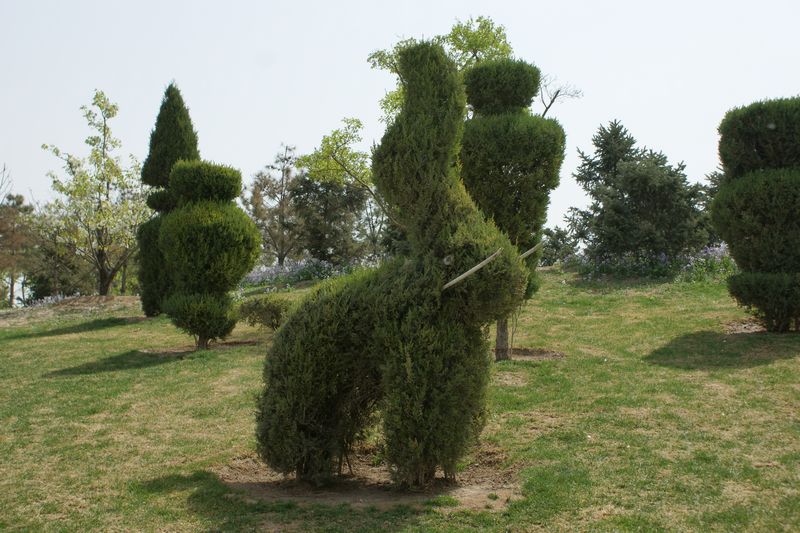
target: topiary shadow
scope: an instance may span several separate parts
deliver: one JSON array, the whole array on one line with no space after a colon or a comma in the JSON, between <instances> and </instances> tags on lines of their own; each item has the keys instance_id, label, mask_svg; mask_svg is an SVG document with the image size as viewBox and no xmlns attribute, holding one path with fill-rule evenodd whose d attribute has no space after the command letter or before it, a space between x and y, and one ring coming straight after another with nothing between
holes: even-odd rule
<instances>
[{"instance_id":1,"label":"topiary shadow","mask_svg":"<svg viewBox=\"0 0 800 533\"><path fill-rule=\"evenodd\" d=\"M418 527L420 512L408 506L399 506L386 511L375 508L356 509L348 505L327 505L323 504L303 505L290 501L268 501L249 498L225 484L216 474L206 470L199 470L186 474L171 474L132 484L130 490L147 498L174 493L188 493L185 504L189 510L208 522L211 531L248 531L262 530L275 531L292 530L300 524L299 531L378 531L390 523L399 529Z\"/></svg>"},{"instance_id":2,"label":"topiary shadow","mask_svg":"<svg viewBox=\"0 0 800 533\"><path fill-rule=\"evenodd\" d=\"M136 350L131 350L126 352L92 361L83 364L46 373L42 377L47 378L68 376L87 375L109 372L125 371L150 367L178 361L194 351L158 353L148 353Z\"/></svg>"},{"instance_id":3,"label":"topiary shadow","mask_svg":"<svg viewBox=\"0 0 800 533\"><path fill-rule=\"evenodd\" d=\"M36 331L25 331L3 336L1 340L16 340L30 338L40 338L72 334L81 333L85 333L122 326L141 321L146 320L146 317L127 317L123 318L117 317L115 318L109 318L97 319L72 325L48 330Z\"/></svg>"},{"instance_id":4,"label":"topiary shadow","mask_svg":"<svg viewBox=\"0 0 800 533\"><path fill-rule=\"evenodd\" d=\"M800 355L800 335L784 335L761 332L755 333L735 333L729 334L711 331L700 331L678 337L644 357L643 360L651 364L687 370L698 370L750 368L769 364L777 360L794 358Z\"/></svg>"}]
</instances>

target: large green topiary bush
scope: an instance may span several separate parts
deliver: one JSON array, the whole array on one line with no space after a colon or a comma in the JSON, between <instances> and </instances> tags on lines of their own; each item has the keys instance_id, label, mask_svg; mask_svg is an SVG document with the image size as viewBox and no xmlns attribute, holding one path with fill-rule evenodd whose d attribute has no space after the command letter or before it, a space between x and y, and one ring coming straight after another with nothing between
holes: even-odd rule
<instances>
[{"instance_id":1,"label":"large green topiary bush","mask_svg":"<svg viewBox=\"0 0 800 533\"><path fill-rule=\"evenodd\" d=\"M551 190L557 187L565 148L565 134L558 122L531 114L528 109L539 90L539 69L521 60L504 59L479 63L465 74L465 82L468 101L474 112L474 117L466 122L461 151L462 174L465 185L479 207L511 240L522 253L540 242ZM510 358L510 352L507 317L503 317L497 322L496 359L501 360ZM535 270L542 252L535 252L525 260L530 274L525 298L532 296L538 286Z\"/></svg>"},{"instance_id":2,"label":"large green topiary bush","mask_svg":"<svg viewBox=\"0 0 800 533\"><path fill-rule=\"evenodd\" d=\"M254 265L259 251L259 234L252 220L233 202L241 188L241 176L237 171L229 167L198 161L180 161L174 165L170 179L170 189L174 194L177 208L164 215L160 228L158 244L165 261L164 265L170 275L172 290L163 303L164 309L176 326L195 336L198 349L207 348L209 341L227 336L233 328L236 321L228 294ZM191 182L197 183L197 187L190 187ZM204 192L205 198L201 197L198 192Z\"/></svg>"},{"instance_id":3,"label":"large green topiary bush","mask_svg":"<svg viewBox=\"0 0 800 533\"><path fill-rule=\"evenodd\" d=\"M440 467L449 479L455 475L457 463L483 427L489 367L486 333L489 322L507 314L522 300L527 273L516 249L494 225L486 222L469 197L456 171L455 158L462 131L465 108L464 90L458 72L439 46L425 42L405 49L399 56L399 71L404 83L404 107L386 132L373 157L373 175L380 194L392 208L407 237L410 253L384 263L377 269L357 273L325 283L298 307L276 334L266 359L264 373L265 387L257 403L257 452L272 468L320 483L339 470L351 447L378 413L382 415L386 459L397 483L418 486L428 483ZM448 289L442 289L447 282L495 253L499 253L483 269Z\"/></svg>"},{"instance_id":4,"label":"large green topiary bush","mask_svg":"<svg viewBox=\"0 0 800 533\"><path fill-rule=\"evenodd\" d=\"M170 276L164 270L164 257L158 245L159 229L163 215L176 207L176 196L169 188L169 178L173 165L180 160L200 160L197 144L197 136L181 94L175 84L171 83L165 91L155 125L150 138L149 152L142 168L142 181L153 188L147 199L147 205L157 213L153 219L140 227L138 232L140 293L144 312L148 316L157 316L162 310L162 302L171 292Z\"/></svg>"},{"instance_id":5,"label":"large green topiary bush","mask_svg":"<svg viewBox=\"0 0 800 533\"><path fill-rule=\"evenodd\" d=\"M729 279L729 290L740 304L747 307L760 317L768 330L780 332L800 328L800 216L800 97L760 102L730 111L720 125L720 154L724 171L724 177L712 205L712 220L742 271Z\"/></svg>"}]
</instances>

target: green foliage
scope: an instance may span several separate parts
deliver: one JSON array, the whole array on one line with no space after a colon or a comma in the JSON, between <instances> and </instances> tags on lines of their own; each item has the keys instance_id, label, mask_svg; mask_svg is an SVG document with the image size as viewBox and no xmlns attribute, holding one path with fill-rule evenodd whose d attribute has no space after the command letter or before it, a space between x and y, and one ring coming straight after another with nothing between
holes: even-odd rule
<instances>
[{"instance_id":1,"label":"green foliage","mask_svg":"<svg viewBox=\"0 0 800 533\"><path fill-rule=\"evenodd\" d=\"M259 246L259 235L253 223L242 210L232 203L197 202L189 204L165 215L161 227L159 243L176 290L190 293L225 292L235 287L238 282L255 264Z\"/></svg>"},{"instance_id":2,"label":"green foliage","mask_svg":"<svg viewBox=\"0 0 800 533\"><path fill-rule=\"evenodd\" d=\"M169 178L169 192L176 199L179 206L185 203L203 201L226 202L236 199L242 190L242 181L240 171L228 166L219 165L204 161L181 161L175 163Z\"/></svg>"},{"instance_id":3,"label":"green foliage","mask_svg":"<svg viewBox=\"0 0 800 533\"><path fill-rule=\"evenodd\" d=\"M58 233L76 253L95 270L97 289L100 295L107 295L116 276L127 264L137 249L136 228L151 216L145 202L145 191L138 179L139 163L130 155L130 165L126 167L114 152L122 143L112 135L109 123L117 115L118 107L101 91L95 91L91 106L82 106L84 117L94 133L85 140L91 150L86 160L61 151L55 146L42 146L62 161L67 177L62 178L50 172L54 191L61 196L46 208L55 213L51 220L63 228Z\"/></svg>"},{"instance_id":4,"label":"green foliage","mask_svg":"<svg viewBox=\"0 0 800 533\"><path fill-rule=\"evenodd\" d=\"M285 146L283 152L277 154L273 163L255 175L252 183L242 196L242 202L247 212L254 221L261 233L262 241L262 256L265 264L270 264L276 259L278 266L283 266L287 258L300 258L302 250L299 241L299 222L291 201L291 185L297 178L296 166L297 162L293 147Z\"/></svg>"},{"instance_id":5,"label":"green foliage","mask_svg":"<svg viewBox=\"0 0 800 533\"><path fill-rule=\"evenodd\" d=\"M783 272L770 273L764 272L749 272L745 271L728 278L728 287L731 294L741 305L747 308L760 319L768 331L779 332L785 332L791 329L800 329L800 274Z\"/></svg>"},{"instance_id":6,"label":"green foliage","mask_svg":"<svg viewBox=\"0 0 800 533\"><path fill-rule=\"evenodd\" d=\"M155 189L149 193L146 199L146 203L149 208L160 213L165 213L170 211L177 207L177 202L175 196L167 189ZM141 242L139 246L143 246Z\"/></svg>"},{"instance_id":7,"label":"green foliage","mask_svg":"<svg viewBox=\"0 0 800 533\"><path fill-rule=\"evenodd\" d=\"M158 215L139 226L137 236L140 247L138 258L139 266L140 297L142 304L142 308L146 316L157 316L161 311L161 304L165 296L171 293L171 281L169 273L165 267L164 256L159 246L159 236L163 215Z\"/></svg>"},{"instance_id":8,"label":"green foliage","mask_svg":"<svg viewBox=\"0 0 800 533\"><path fill-rule=\"evenodd\" d=\"M163 303L164 312L169 315L174 325L187 333L195 336L198 348L206 349L210 340L223 339L231 333L237 321L231 299L227 294L202 293L196 294L179 292L175 292L165 299Z\"/></svg>"},{"instance_id":9,"label":"green foliage","mask_svg":"<svg viewBox=\"0 0 800 533\"><path fill-rule=\"evenodd\" d=\"M719 151L726 179L737 179L755 170L800 167L800 97L795 97L757 102L744 107L733 109L726 114L719 127L720 138Z\"/></svg>"},{"instance_id":10,"label":"green foliage","mask_svg":"<svg viewBox=\"0 0 800 533\"><path fill-rule=\"evenodd\" d=\"M198 162L179 162L174 168L169 183L181 183L178 189L179 207L163 216L159 233L158 245L164 256L164 267L169 273L172 292L164 303L164 308L176 326L193 334L200 349L207 347L208 340L225 336L230 330L230 299L226 296L253 267L259 254L260 242L257 227L244 212L232 202L220 200L231 187L214 187L213 182L225 183L242 182L239 173L229 167ZM197 189L212 195L213 200L202 200L192 193L187 193L194 178L198 184Z\"/></svg>"},{"instance_id":11,"label":"green foliage","mask_svg":"<svg viewBox=\"0 0 800 533\"><path fill-rule=\"evenodd\" d=\"M800 246L798 213L800 209L800 97L760 102L729 111L720 125L720 154L725 172L712 206L712 220L721 237L725 240L742 272L729 279L729 290L739 303L754 312L770 331L786 331L791 328L800 329L798 321L798 276L800 272Z\"/></svg>"},{"instance_id":12,"label":"green foliage","mask_svg":"<svg viewBox=\"0 0 800 533\"><path fill-rule=\"evenodd\" d=\"M556 226L554 229L546 228L542 231L542 239L543 243L540 264L544 266L551 266L557 264L564 264L575 258L578 252L577 243L573 235L566 229Z\"/></svg>"},{"instance_id":13,"label":"green foliage","mask_svg":"<svg viewBox=\"0 0 800 533\"><path fill-rule=\"evenodd\" d=\"M373 157L373 177L379 193L396 212L410 247L409 254L383 263L379 269L359 272L328 282L306 300L277 332L264 369L265 388L258 402L257 427L258 452L274 469L321 483L332 475L376 412L382 413L387 459L397 482L416 486L430 482L438 466L452 479L457 463L483 426L488 368L485 331L489 321L508 313L520 301L526 273L514 247L493 225L485 223L454 171L454 161L463 123L465 100L459 75L440 47L424 42L400 52L397 65L406 85L404 108L387 130ZM483 269L452 288L442 292L443 284L500 249L500 255Z\"/></svg>"},{"instance_id":14,"label":"green foliage","mask_svg":"<svg viewBox=\"0 0 800 533\"><path fill-rule=\"evenodd\" d=\"M480 208L511 240L521 253L533 247L540 241L542 228L545 222L550 191L558 185L560 168L564 157L565 133L557 121L530 114L526 109L539 88L539 72L536 67L523 61L505 59L479 63L466 73L466 87L468 102L475 111L474 117L466 123L460 154L463 180L470 194ZM528 279L525 297L530 298L538 287L535 271L542 252L537 252L527 257ZM508 358L508 331L507 322L504 316L497 324L497 359Z\"/></svg>"},{"instance_id":15,"label":"green foliage","mask_svg":"<svg viewBox=\"0 0 800 533\"><path fill-rule=\"evenodd\" d=\"M688 184L683 164L670 165L665 155L659 152L637 148L635 140L617 120L601 128L593 138L595 153L591 156L580 151L581 164L574 176L593 200L589 210L580 212L573 222L572 230L586 242L585 254L591 263L610 265L617 263L651 266L673 264L678 257L699 249L708 240L700 208L703 198L702 186Z\"/></svg>"},{"instance_id":16,"label":"green foliage","mask_svg":"<svg viewBox=\"0 0 800 533\"><path fill-rule=\"evenodd\" d=\"M197 145L197 135L194 130L190 116L179 90L175 84L171 83L165 91L155 125L150 137L149 153L142 167L142 181L146 184L156 187L167 188L170 173L174 164L180 160L199 160L200 156Z\"/></svg>"},{"instance_id":17,"label":"green foliage","mask_svg":"<svg viewBox=\"0 0 800 533\"><path fill-rule=\"evenodd\" d=\"M350 262L360 255L360 246L355 237L356 224L366 201L365 189L348 182L331 180L320 181L307 174L296 176L290 186L290 192L292 208L299 222L298 235L300 245L312 258L338 265Z\"/></svg>"},{"instance_id":18,"label":"green foliage","mask_svg":"<svg viewBox=\"0 0 800 533\"><path fill-rule=\"evenodd\" d=\"M508 42L504 26L495 24L489 17L480 16L474 19L470 18L466 21L457 21L448 34L434 37L431 41L443 46L450 59L454 61L459 71L464 71L482 61L490 61L511 58L513 50ZM420 44L415 38L401 40L391 49L374 51L367 58L372 68L385 70L397 74L399 73L399 56L404 49ZM388 92L379 102L384 115L381 119L388 124L392 121L401 108L405 97L405 80L400 76L395 90Z\"/></svg>"},{"instance_id":19,"label":"green foliage","mask_svg":"<svg viewBox=\"0 0 800 533\"><path fill-rule=\"evenodd\" d=\"M489 115L523 111L531 105L533 99L539 91L540 77L539 69L525 61L505 59L507 60L483 61L465 72L465 86L468 102L476 113Z\"/></svg>"},{"instance_id":20,"label":"green foliage","mask_svg":"<svg viewBox=\"0 0 800 533\"><path fill-rule=\"evenodd\" d=\"M293 308L293 302L283 297L272 294L267 294L246 299L239 307L239 320L245 320L250 326L258 326L267 327L274 331L279 328Z\"/></svg>"},{"instance_id":21,"label":"green foliage","mask_svg":"<svg viewBox=\"0 0 800 533\"><path fill-rule=\"evenodd\" d=\"M712 205L713 221L730 248L731 254L743 270L753 272L800 272L800 173L800 169L766 170L753 172L740 179L725 184L718 192Z\"/></svg>"}]
</instances>

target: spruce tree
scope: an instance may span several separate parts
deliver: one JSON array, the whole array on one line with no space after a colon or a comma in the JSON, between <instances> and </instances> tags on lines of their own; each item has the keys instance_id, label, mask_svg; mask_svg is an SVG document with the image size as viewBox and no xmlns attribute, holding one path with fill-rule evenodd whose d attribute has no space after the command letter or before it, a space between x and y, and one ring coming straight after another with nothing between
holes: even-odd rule
<instances>
[{"instance_id":1,"label":"spruce tree","mask_svg":"<svg viewBox=\"0 0 800 533\"><path fill-rule=\"evenodd\" d=\"M506 234L522 253L540 243L542 229L545 222L550 191L558 185L560 167L564 157L565 133L557 121L533 115L528 110L539 89L540 75L536 67L521 60L502 59L479 63L465 74L465 82L468 102L472 107L475 116L466 122L461 151L462 176L468 191L479 207ZM495 353L497 361L510 358L510 352L507 316L497 320ZM529 275L526 298L530 298L538 287L535 270L541 256L540 250L526 258Z\"/></svg>"},{"instance_id":2,"label":"spruce tree","mask_svg":"<svg viewBox=\"0 0 800 533\"><path fill-rule=\"evenodd\" d=\"M157 316L161 311L161 304L170 292L170 279L164 268L164 258L158 246L158 238L163 215L174 208L175 201L169 187L169 175L174 164L180 160L199 160L200 156L197 145L197 135L193 127L189 114L179 90L172 82L165 91L153 131L151 132L149 154L142 167L142 181L153 188L147 200L148 206L156 211L156 215L149 221L141 225L137 234L139 246L139 269L140 291L143 310L147 316Z\"/></svg>"}]
</instances>

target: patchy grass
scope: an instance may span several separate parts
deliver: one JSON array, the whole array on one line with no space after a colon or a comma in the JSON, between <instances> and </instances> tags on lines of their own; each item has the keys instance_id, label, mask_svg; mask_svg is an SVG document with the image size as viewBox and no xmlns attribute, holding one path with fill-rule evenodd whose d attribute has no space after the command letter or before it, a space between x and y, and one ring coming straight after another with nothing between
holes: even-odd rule
<instances>
[{"instance_id":1,"label":"patchy grass","mask_svg":"<svg viewBox=\"0 0 800 533\"><path fill-rule=\"evenodd\" d=\"M490 397L490 418L479 450L469 458L515 476L520 494L507 502L497 490L482 494L479 505L464 509L460 498L445 495L422 499L423 505L365 506L258 499L225 483L218 473L254 451L254 398L260 386L266 338L252 328L238 326L229 342L202 353L191 352L192 342L162 318L142 319L136 300L88 301L0 315L0 530L99 530L464 531L797 531L800 522L800 335L777 335L740 328L746 318L718 284L584 283L565 273L546 271L542 291L525 307L516 336L519 347L562 354L556 358L528 358L496 364Z\"/></svg>"}]
</instances>

